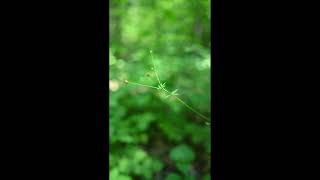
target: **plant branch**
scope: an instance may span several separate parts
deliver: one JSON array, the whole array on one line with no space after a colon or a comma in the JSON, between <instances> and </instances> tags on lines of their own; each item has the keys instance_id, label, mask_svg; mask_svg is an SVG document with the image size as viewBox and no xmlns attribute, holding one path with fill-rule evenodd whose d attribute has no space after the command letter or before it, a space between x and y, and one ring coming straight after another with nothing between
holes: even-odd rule
<instances>
[{"instance_id":1,"label":"plant branch","mask_svg":"<svg viewBox=\"0 0 320 180\"><path fill-rule=\"evenodd\" d=\"M209 121L211 120L200 113L198 112L186 103L178 97L176 95L175 98L189 109L204 119L208 121Z\"/></svg>"},{"instance_id":2,"label":"plant branch","mask_svg":"<svg viewBox=\"0 0 320 180\"><path fill-rule=\"evenodd\" d=\"M157 73L156 68L154 61L153 54L152 50L150 50L151 58L153 65L153 69L157 78L159 84L161 84L161 82L159 78Z\"/></svg>"},{"instance_id":3,"label":"plant branch","mask_svg":"<svg viewBox=\"0 0 320 180\"><path fill-rule=\"evenodd\" d=\"M153 86L146 85L134 82L132 82L126 81L126 83L135 85L142 86L150 88L159 89L157 87Z\"/></svg>"},{"instance_id":4,"label":"plant branch","mask_svg":"<svg viewBox=\"0 0 320 180\"><path fill-rule=\"evenodd\" d=\"M179 97L175 96L174 96L178 101L189 109L193 112L200 116L202 118L206 120L206 121L210 121L210 119L206 117L197 111L181 99ZM134 82L132 82L126 81L126 83L135 85L140 86L156 89L164 91L165 93L172 94L169 91L164 88L159 89L158 87L152 86L147 85Z\"/></svg>"},{"instance_id":5,"label":"plant branch","mask_svg":"<svg viewBox=\"0 0 320 180\"><path fill-rule=\"evenodd\" d=\"M203 115L197 111L177 96L179 94L176 94L177 88L175 91L171 92L170 92L166 89L165 88L165 83L162 84L157 73L153 57L153 53L151 49L150 51L151 57L153 65L153 71L154 71L158 81L158 87L152 86L147 85L134 82L130 82L126 80L125 79L125 83L130 84L141 86L147 87L150 88L157 89L164 92L170 94L166 97L173 96L179 101L179 102L185 106L190 110L202 118L206 120L206 124L210 124L210 119L207 117Z\"/></svg>"}]
</instances>

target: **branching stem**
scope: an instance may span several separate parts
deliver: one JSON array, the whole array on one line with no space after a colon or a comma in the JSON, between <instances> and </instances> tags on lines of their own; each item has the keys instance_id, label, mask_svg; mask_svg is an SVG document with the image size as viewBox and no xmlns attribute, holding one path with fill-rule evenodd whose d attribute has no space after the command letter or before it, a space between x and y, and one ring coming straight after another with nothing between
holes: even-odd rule
<instances>
[{"instance_id":1,"label":"branching stem","mask_svg":"<svg viewBox=\"0 0 320 180\"><path fill-rule=\"evenodd\" d=\"M142 84L134 82L130 82L126 80L125 83L141 86L155 89L162 90L164 92L169 94L169 96L174 96L179 102L185 106L190 110L205 120L206 120L206 124L210 124L210 119L207 117L203 115L197 111L177 96L173 90L173 92L169 92L166 88L165 90L165 83L162 84L160 80L156 70L154 61L153 56L152 50L150 50L151 57L153 65L153 69L158 81L158 87Z\"/></svg>"},{"instance_id":2,"label":"branching stem","mask_svg":"<svg viewBox=\"0 0 320 180\"><path fill-rule=\"evenodd\" d=\"M210 121L210 119L206 117L197 111L181 99L179 97L175 96L174 96L178 101L189 109L193 112L197 114L199 116L207 121ZM133 82L129 82L127 83L140 86L156 89L161 90L165 92L166 93L170 94L170 92L164 88L162 88L160 89L154 86L151 86L143 84Z\"/></svg>"}]
</instances>

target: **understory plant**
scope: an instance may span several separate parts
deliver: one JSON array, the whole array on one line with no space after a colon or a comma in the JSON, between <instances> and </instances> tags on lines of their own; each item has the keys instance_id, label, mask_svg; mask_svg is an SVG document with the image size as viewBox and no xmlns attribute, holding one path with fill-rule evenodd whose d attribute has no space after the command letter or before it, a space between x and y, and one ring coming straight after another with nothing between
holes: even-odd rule
<instances>
[{"instance_id":1,"label":"understory plant","mask_svg":"<svg viewBox=\"0 0 320 180\"><path fill-rule=\"evenodd\" d=\"M162 82L160 79L158 74L156 68L154 61L153 52L154 51L150 50L151 59L152 63L152 67L151 69L154 73L156 77L157 81L157 86L153 86L140 83L134 82L128 80L124 80L124 83L133 85L146 87L149 88L155 89L164 93L165 93L165 98L173 97L175 99L180 103L186 107L194 113L201 117L203 121L204 121L206 125L210 125L210 118L207 117L202 114L196 110L180 98L178 96L180 95L176 92L178 92L178 89L172 90L174 91L168 91L170 90L166 89L166 82Z\"/></svg>"}]
</instances>

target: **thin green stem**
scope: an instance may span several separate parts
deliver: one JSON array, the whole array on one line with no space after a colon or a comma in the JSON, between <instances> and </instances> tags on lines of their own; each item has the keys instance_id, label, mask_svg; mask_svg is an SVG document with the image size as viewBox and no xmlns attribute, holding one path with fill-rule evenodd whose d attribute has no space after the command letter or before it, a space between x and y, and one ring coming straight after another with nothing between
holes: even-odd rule
<instances>
[{"instance_id":1,"label":"thin green stem","mask_svg":"<svg viewBox=\"0 0 320 180\"><path fill-rule=\"evenodd\" d=\"M124 82L140 86L142 86L146 87L160 90L164 91L164 92L169 94L169 96L172 95L182 104L202 118L206 120L207 121L205 122L210 124L210 119L200 113L186 103L174 94L175 91L172 92L172 93L165 89L164 84L162 84L157 73L156 68L154 61L153 54L152 50L150 50L151 57L153 65L153 71L154 71L158 81L159 85L159 87L151 86L134 82L128 82L127 80Z\"/></svg>"},{"instance_id":2,"label":"thin green stem","mask_svg":"<svg viewBox=\"0 0 320 180\"><path fill-rule=\"evenodd\" d=\"M164 88L163 89L165 92L170 93L169 91Z\"/></svg>"},{"instance_id":3,"label":"thin green stem","mask_svg":"<svg viewBox=\"0 0 320 180\"><path fill-rule=\"evenodd\" d=\"M192 111L198 115L202 118L206 120L206 121L210 121L211 120L200 113L198 112L193 108L186 103L178 97L176 96L174 96L178 101ZM149 88L158 89L159 91L159 88L154 86L151 86L147 85L134 82L131 82L127 81L127 83L139 86L147 87ZM160 89L160 90L164 90L163 91L170 94L170 92L164 88Z\"/></svg>"},{"instance_id":4,"label":"thin green stem","mask_svg":"<svg viewBox=\"0 0 320 180\"><path fill-rule=\"evenodd\" d=\"M161 82L159 78L157 73L156 68L154 61L153 54L152 50L150 50L151 57L153 65L153 69L157 78L157 79L159 83L160 85L161 83Z\"/></svg>"},{"instance_id":5,"label":"thin green stem","mask_svg":"<svg viewBox=\"0 0 320 180\"><path fill-rule=\"evenodd\" d=\"M141 86L147 87L151 88L158 89L157 87L153 86L146 85L134 82L127 82L127 83L136 85Z\"/></svg>"},{"instance_id":6,"label":"thin green stem","mask_svg":"<svg viewBox=\"0 0 320 180\"><path fill-rule=\"evenodd\" d=\"M209 121L211 120L200 113L198 112L186 103L178 97L176 95L175 98L189 109L204 119L208 121Z\"/></svg>"}]
</instances>

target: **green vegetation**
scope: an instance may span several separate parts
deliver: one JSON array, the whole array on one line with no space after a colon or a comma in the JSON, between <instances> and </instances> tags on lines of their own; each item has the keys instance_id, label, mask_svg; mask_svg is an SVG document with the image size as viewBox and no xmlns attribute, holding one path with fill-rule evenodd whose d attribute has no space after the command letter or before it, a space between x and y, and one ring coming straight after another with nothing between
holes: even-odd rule
<instances>
[{"instance_id":1,"label":"green vegetation","mask_svg":"<svg viewBox=\"0 0 320 180\"><path fill-rule=\"evenodd\" d=\"M111 0L109 17L110 23L109 60L109 76L110 116L109 120L110 130L109 138L110 142L109 163L110 180L157 179L169 180L190 179L210 179L210 128L208 124L211 114L210 109L210 45L210 0L192 0L188 1L174 0L151 1L147 0Z\"/></svg>"}]
</instances>

